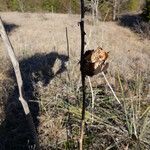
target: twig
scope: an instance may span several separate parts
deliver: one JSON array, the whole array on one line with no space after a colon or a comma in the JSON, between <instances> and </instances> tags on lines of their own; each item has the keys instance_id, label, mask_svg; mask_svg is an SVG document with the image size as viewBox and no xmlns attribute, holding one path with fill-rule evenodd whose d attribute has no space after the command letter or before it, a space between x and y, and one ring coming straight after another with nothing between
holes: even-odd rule
<instances>
[{"instance_id":1,"label":"twig","mask_svg":"<svg viewBox=\"0 0 150 150\"><path fill-rule=\"evenodd\" d=\"M67 26L66 28L66 34L67 46L67 52L69 58L70 56L70 48L69 44L68 31Z\"/></svg>"},{"instance_id":2,"label":"twig","mask_svg":"<svg viewBox=\"0 0 150 150\"><path fill-rule=\"evenodd\" d=\"M88 75L88 79L90 87L92 99L92 124L94 119L93 117L93 114L95 101L94 94L91 82L90 77Z\"/></svg>"},{"instance_id":3,"label":"twig","mask_svg":"<svg viewBox=\"0 0 150 150\"><path fill-rule=\"evenodd\" d=\"M118 102L120 104L121 104L120 100L119 100L114 91L106 77L105 73L103 71L102 74L103 75L105 80L112 92L115 98Z\"/></svg>"},{"instance_id":4,"label":"twig","mask_svg":"<svg viewBox=\"0 0 150 150\"><path fill-rule=\"evenodd\" d=\"M33 137L35 144L36 148L34 149L39 150L39 144L37 136L35 127L33 121L33 119L30 112L29 107L25 99L24 98L23 82L22 79L20 70L18 61L17 61L14 51L13 47L5 30L1 17L0 18L0 34L1 36L7 51L12 63L15 73L17 81L19 93L19 100L21 103L25 114L30 128L33 135Z\"/></svg>"},{"instance_id":5,"label":"twig","mask_svg":"<svg viewBox=\"0 0 150 150\"><path fill-rule=\"evenodd\" d=\"M68 67L67 72L69 83L70 81L70 71L69 73L70 69L70 48L69 44L68 31L67 26L66 29L66 34L67 48L67 53L69 61L68 62Z\"/></svg>"},{"instance_id":6,"label":"twig","mask_svg":"<svg viewBox=\"0 0 150 150\"><path fill-rule=\"evenodd\" d=\"M84 67L83 69L84 65L83 66L84 62L84 54L85 42L85 38L84 23L84 19L85 11L84 4L84 0L80 0L81 6L81 19L80 23L81 35L81 50L80 65L81 76L82 84L82 91L83 95L82 104L82 111L81 126L80 136L79 143L79 149L82 150L83 150L83 141L84 135L85 119L85 97L86 99L85 95L86 97L85 88L85 73L83 71Z\"/></svg>"}]
</instances>

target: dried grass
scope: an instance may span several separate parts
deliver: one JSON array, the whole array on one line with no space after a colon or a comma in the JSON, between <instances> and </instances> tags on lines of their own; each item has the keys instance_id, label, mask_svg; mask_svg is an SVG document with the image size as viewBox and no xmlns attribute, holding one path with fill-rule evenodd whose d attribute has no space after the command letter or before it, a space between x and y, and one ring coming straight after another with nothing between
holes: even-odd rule
<instances>
[{"instance_id":1,"label":"dried grass","mask_svg":"<svg viewBox=\"0 0 150 150\"><path fill-rule=\"evenodd\" d=\"M102 75L98 75L92 78L91 81L93 89L94 101L94 109L91 111L91 93L89 85L87 85L87 96L86 127L85 148L94 149L109 149L113 148L118 149L136 149L139 143L141 144L141 149L149 148L149 135L148 131L150 118L148 93L149 91L149 73L150 55L149 51L150 47L148 38L141 40L138 36L127 28L122 27L113 22L97 22L94 26L88 22L92 19L87 15L86 26L87 38L88 42L87 49L94 49L98 46L102 46L105 50L110 51L110 55L109 62L110 66L108 71L107 78L114 89L122 104L121 106L114 98L109 88L108 88ZM80 46L80 29L78 25L79 19L78 15L51 14L47 13L43 14L31 13L26 13L9 12L5 13L0 13L5 22L15 24L20 26L10 32L9 35L19 60L25 59L29 59L37 53L51 53L52 51L67 55L66 36L65 32L67 26L70 46L70 58L69 63L65 62L69 72L70 80L68 78L68 73L66 72L59 74L52 78L47 86L43 86L43 81L39 79L37 82L32 83L36 93L38 93L38 102L40 109L38 118L39 122L38 131L42 149L77 149L77 144L79 129L79 120L81 113L81 95L80 90L81 86L79 80L80 74L78 62L79 62ZM10 69L8 65L9 61L7 59L2 42L0 40L0 59L2 62L0 69L3 70L0 74L0 92L6 96L0 99L3 102L7 100L7 93L13 92L14 81L10 80L10 76L4 73ZM51 69L55 75L61 66L61 59L56 59L54 64ZM140 139L134 141L134 135ZM30 75L36 76L37 71ZM4 110L0 116L4 117ZM40 70L37 74L41 74ZM3 84L7 82L7 86ZM43 67L40 64L40 69ZM31 99L30 102L35 101Z\"/></svg>"}]
</instances>

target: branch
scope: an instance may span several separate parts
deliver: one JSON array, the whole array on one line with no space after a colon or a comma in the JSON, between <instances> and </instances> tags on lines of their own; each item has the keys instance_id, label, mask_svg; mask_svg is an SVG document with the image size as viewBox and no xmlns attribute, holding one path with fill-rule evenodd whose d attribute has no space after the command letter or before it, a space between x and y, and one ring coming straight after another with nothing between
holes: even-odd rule
<instances>
[{"instance_id":1,"label":"branch","mask_svg":"<svg viewBox=\"0 0 150 150\"><path fill-rule=\"evenodd\" d=\"M113 94L118 103L121 104L120 100L119 100L114 91L112 87L106 77L105 73L103 71L102 74L103 75L105 80Z\"/></svg>"},{"instance_id":2,"label":"branch","mask_svg":"<svg viewBox=\"0 0 150 150\"><path fill-rule=\"evenodd\" d=\"M84 135L85 119L85 94L86 96L85 89L85 74L83 70L84 70L83 66L84 67L83 63L84 65L84 54L85 42L85 38L84 23L84 19L85 13L84 0L80 0L81 4L81 19L80 23L81 37L81 51L80 66L81 75L82 85L82 91L83 95L82 104L82 114L81 123L81 127L79 143L79 149L82 150L83 148L83 141Z\"/></svg>"},{"instance_id":3,"label":"branch","mask_svg":"<svg viewBox=\"0 0 150 150\"><path fill-rule=\"evenodd\" d=\"M68 60L68 65L67 74L69 82L70 82L71 78L70 80L70 71L69 73L70 69L70 48L69 44L68 31L67 26L66 29L66 34L67 48L67 53L69 61ZM68 71L68 69L69 69L69 70Z\"/></svg>"},{"instance_id":4,"label":"branch","mask_svg":"<svg viewBox=\"0 0 150 150\"><path fill-rule=\"evenodd\" d=\"M29 125L31 129L32 134L33 132L33 137L36 144L36 148L37 150L39 149L39 145L36 133L35 127L33 121L33 119L30 112L29 107L27 103L24 98L23 91L24 93L23 88L23 83L20 70L18 61L17 60L15 55L14 50L5 30L1 17L0 18L0 34L2 38L4 44L6 48L6 50L9 56L13 66L15 73L17 81L19 93L19 100L21 103L25 114Z\"/></svg>"},{"instance_id":5,"label":"branch","mask_svg":"<svg viewBox=\"0 0 150 150\"><path fill-rule=\"evenodd\" d=\"M14 51L9 39L4 28L1 17L0 18L0 32L2 39L4 43L9 56L11 60L12 64L13 65L16 77L19 91L19 96L20 94L19 100L21 101L25 114L28 115L30 111L29 112L29 108L27 102L24 100L22 92L23 84L21 75L19 67L19 64L14 53Z\"/></svg>"},{"instance_id":6,"label":"branch","mask_svg":"<svg viewBox=\"0 0 150 150\"><path fill-rule=\"evenodd\" d=\"M88 75L88 79L91 92L92 106L92 124L94 120L94 119L93 115L95 114L93 114L94 112L95 99L93 90L91 80L89 76Z\"/></svg>"}]
</instances>

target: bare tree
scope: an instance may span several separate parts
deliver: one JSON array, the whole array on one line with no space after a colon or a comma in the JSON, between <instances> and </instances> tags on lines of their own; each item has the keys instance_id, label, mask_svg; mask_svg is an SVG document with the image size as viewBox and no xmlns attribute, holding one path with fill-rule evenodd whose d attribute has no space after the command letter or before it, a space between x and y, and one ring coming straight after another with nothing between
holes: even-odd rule
<instances>
[{"instance_id":1,"label":"bare tree","mask_svg":"<svg viewBox=\"0 0 150 150\"><path fill-rule=\"evenodd\" d=\"M24 12L24 4L22 0L18 0L18 2L21 12Z\"/></svg>"},{"instance_id":2,"label":"bare tree","mask_svg":"<svg viewBox=\"0 0 150 150\"><path fill-rule=\"evenodd\" d=\"M117 3L118 1L117 0L113 0L113 21L117 20L116 19L117 7Z\"/></svg>"}]
</instances>

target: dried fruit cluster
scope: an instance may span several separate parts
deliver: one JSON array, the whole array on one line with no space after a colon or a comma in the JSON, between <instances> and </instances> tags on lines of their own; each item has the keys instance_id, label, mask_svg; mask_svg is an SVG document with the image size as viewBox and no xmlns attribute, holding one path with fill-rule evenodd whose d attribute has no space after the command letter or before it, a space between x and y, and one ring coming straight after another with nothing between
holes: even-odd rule
<instances>
[{"instance_id":1,"label":"dried fruit cluster","mask_svg":"<svg viewBox=\"0 0 150 150\"><path fill-rule=\"evenodd\" d=\"M89 50L85 52L84 57L83 66L83 70L84 74L88 76L92 76L97 74L103 71L106 71L108 67L109 64L105 62L107 60L108 56L108 53L110 52L107 52L100 47L99 47L95 50Z\"/></svg>"}]
</instances>

